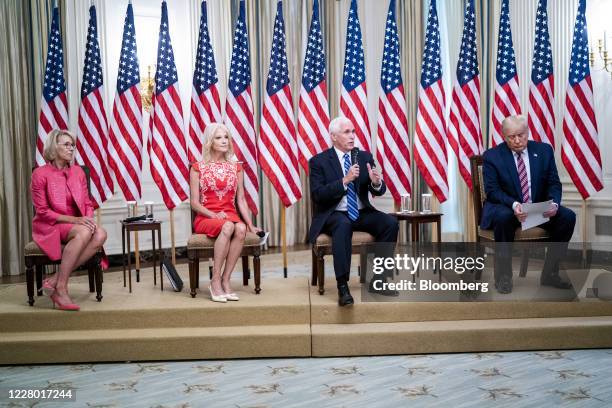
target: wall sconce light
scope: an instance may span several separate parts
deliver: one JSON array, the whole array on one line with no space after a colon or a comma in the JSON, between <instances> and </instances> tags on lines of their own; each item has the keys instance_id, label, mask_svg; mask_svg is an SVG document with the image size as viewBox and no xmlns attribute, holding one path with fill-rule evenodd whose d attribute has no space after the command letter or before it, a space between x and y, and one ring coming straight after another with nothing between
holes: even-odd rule
<instances>
[{"instance_id":1,"label":"wall sconce light","mask_svg":"<svg viewBox=\"0 0 612 408\"><path fill-rule=\"evenodd\" d=\"M593 51L593 47L590 47L589 58L590 66L596 70L604 70L610 74L612 80L612 59L607 48L607 33L608 32L604 31L603 39L597 39L597 53Z\"/></svg>"},{"instance_id":2,"label":"wall sconce light","mask_svg":"<svg viewBox=\"0 0 612 408\"><path fill-rule=\"evenodd\" d=\"M152 105L152 96L154 89L155 83L154 74L156 67L154 64L147 66L147 77L143 79L141 77L140 90L142 105L145 110L150 113Z\"/></svg>"}]
</instances>

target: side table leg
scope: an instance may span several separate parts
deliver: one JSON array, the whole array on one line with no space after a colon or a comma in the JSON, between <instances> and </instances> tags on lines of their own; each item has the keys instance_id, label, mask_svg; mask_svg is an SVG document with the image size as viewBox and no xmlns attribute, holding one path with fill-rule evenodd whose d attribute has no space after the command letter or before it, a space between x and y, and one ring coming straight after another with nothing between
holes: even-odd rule
<instances>
[{"instance_id":1,"label":"side table leg","mask_svg":"<svg viewBox=\"0 0 612 408\"><path fill-rule=\"evenodd\" d=\"M163 249L161 237L161 226L160 224L158 231L158 242L160 254L160 263L162 258L163 260ZM160 268L160 284L162 292L164 290L163 281L163 275L161 272L161 265Z\"/></svg>"},{"instance_id":2,"label":"side table leg","mask_svg":"<svg viewBox=\"0 0 612 408\"><path fill-rule=\"evenodd\" d=\"M127 230L127 247L128 267L128 275L129 289L129 293L132 293L132 287L131 270L132 266L131 261L131 247L130 236L130 232L131 231Z\"/></svg>"},{"instance_id":3,"label":"side table leg","mask_svg":"<svg viewBox=\"0 0 612 408\"><path fill-rule=\"evenodd\" d=\"M154 286L156 286L156 278L157 274L156 271L157 255L155 241L155 231L151 229L152 235L152 244L153 258L154 278ZM160 275L161 273L161 264L160 266Z\"/></svg>"},{"instance_id":4,"label":"side table leg","mask_svg":"<svg viewBox=\"0 0 612 408\"><path fill-rule=\"evenodd\" d=\"M125 227L122 223L122 253L123 279L123 286L126 287L126 262L125 241Z\"/></svg>"}]
</instances>

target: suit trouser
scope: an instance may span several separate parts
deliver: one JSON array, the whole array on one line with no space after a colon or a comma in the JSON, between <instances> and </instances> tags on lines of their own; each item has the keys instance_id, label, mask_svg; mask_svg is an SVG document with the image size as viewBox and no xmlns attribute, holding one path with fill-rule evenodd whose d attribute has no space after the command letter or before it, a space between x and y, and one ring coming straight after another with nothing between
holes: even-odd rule
<instances>
[{"instance_id":1,"label":"suit trouser","mask_svg":"<svg viewBox=\"0 0 612 408\"><path fill-rule=\"evenodd\" d=\"M575 213L571 210L563 206L559 206L557 214L547 222L539 226L547 231L550 237L549 241L556 244L551 244L548 249L541 279L546 279L557 275L559 271L559 260L565 256L567 249L568 243L572 236L576 221ZM499 206L494 219L493 227L496 246L495 279L498 280L503 277L512 278L511 251L512 246L510 243L514 242L514 234L520 223L514 214L513 210L507 207Z\"/></svg>"},{"instance_id":2,"label":"suit trouser","mask_svg":"<svg viewBox=\"0 0 612 408\"><path fill-rule=\"evenodd\" d=\"M332 253L335 273L338 287L347 283L349 278L352 250L352 235L353 231L361 231L369 233L374 236L376 242L381 242L396 243L399 229L397 220L393 217L380 211L365 208L360 210L359 217L356 221L351 221L348 217L347 212L335 211L328 218L324 226L323 231L332 237Z\"/></svg>"}]
</instances>

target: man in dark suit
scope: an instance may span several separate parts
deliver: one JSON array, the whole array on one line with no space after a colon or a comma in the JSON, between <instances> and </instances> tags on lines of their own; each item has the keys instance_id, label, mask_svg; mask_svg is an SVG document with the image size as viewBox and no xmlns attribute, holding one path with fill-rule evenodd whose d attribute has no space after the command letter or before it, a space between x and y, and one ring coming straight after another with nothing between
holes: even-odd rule
<instances>
[{"instance_id":1,"label":"man in dark suit","mask_svg":"<svg viewBox=\"0 0 612 408\"><path fill-rule=\"evenodd\" d=\"M353 300L348 287L352 247L351 243L353 231L364 231L373 235L377 242L386 242L393 243L397 242L398 222L394 217L376 210L369 201L368 193L378 197L385 193L386 187L381 175L375 167L371 153L359 150L355 158L350 156L355 143L355 129L351 121L344 117L337 117L330 122L329 129L333 147L311 158L309 162L310 176L310 189L313 202L313 218L309 235L310 242L314 243L321 232L328 234L332 237L332 252L339 297L339 304L343 306L353 304ZM392 294L385 292L377 291L381 294Z\"/></svg>"},{"instance_id":2,"label":"man in dark suit","mask_svg":"<svg viewBox=\"0 0 612 408\"><path fill-rule=\"evenodd\" d=\"M509 116L502 123L502 133L506 142L488 150L484 154L483 174L486 196L480 226L484 229L493 229L496 242L513 243L515 231L526 218L527 214L523 212L522 204L552 200L551 206L543 215L549 217L549 221L541 225L550 235L550 241L564 244L550 244L541 278L542 285L571 290L571 284L562 280L559 276L559 260L565 253L567 245L573 234L576 218L573 211L561 205L562 188L558 175L553 151L550 145L528 140L528 127L524 116ZM512 272L509 246L497 244L495 268L495 285L499 293L510 293L512 289Z\"/></svg>"}]
</instances>

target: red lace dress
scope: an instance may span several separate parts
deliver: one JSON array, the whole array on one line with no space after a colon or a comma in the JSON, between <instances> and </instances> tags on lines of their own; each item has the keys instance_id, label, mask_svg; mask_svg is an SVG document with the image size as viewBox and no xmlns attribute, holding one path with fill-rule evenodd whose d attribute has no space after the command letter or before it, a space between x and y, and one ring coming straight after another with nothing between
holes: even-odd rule
<instances>
[{"instance_id":1,"label":"red lace dress","mask_svg":"<svg viewBox=\"0 0 612 408\"><path fill-rule=\"evenodd\" d=\"M208 163L198 162L193 165L194 169L199 172L199 180L200 202L207 209L216 213L223 211L227 215L227 219L217 219L209 218L199 214L195 217L194 224L194 232L201 234L205 234L210 237L214 237L218 236L224 223L228 221L237 222L241 222L235 206L235 200L238 183L238 172L242 171L242 167L240 163L226 162L212 162Z\"/></svg>"}]
</instances>

